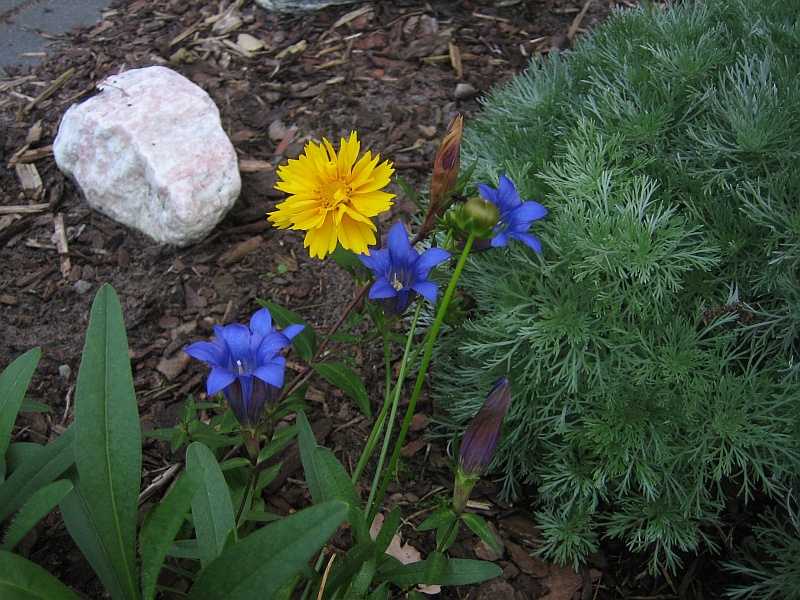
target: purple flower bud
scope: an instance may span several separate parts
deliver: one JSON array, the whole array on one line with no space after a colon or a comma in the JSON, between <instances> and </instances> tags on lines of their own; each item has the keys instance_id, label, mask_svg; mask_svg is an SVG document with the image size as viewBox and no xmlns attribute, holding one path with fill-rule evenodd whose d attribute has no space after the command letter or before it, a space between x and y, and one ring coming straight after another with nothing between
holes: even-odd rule
<instances>
[{"instance_id":1,"label":"purple flower bud","mask_svg":"<svg viewBox=\"0 0 800 600\"><path fill-rule=\"evenodd\" d=\"M507 378L502 378L496 381L485 402L469 425L464 435L460 448L458 465L460 473L467 477L473 477L482 475L491 463L498 442L501 425L510 403L510 386Z\"/></svg>"}]
</instances>

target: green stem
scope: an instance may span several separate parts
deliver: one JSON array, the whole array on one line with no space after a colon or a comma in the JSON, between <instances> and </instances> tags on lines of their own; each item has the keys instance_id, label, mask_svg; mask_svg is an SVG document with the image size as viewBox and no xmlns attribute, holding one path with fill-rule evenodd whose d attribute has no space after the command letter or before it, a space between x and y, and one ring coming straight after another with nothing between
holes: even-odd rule
<instances>
[{"instance_id":1,"label":"green stem","mask_svg":"<svg viewBox=\"0 0 800 600\"><path fill-rule=\"evenodd\" d=\"M418 354L409 362L409 357L422 303L418 302L407 338L398 379L390 394L387 390L387 400L382 411L382 422L386 416L386 409L391 405L391 412L384 437L384 441L379 458L377 467L365 509L368 514L372 507L379 477L384 465L391 437L403 384L411 364L415 361ZM376 436L365 449L365 453L362 457L365 463L374 449L377 437L383 430L384 423L380 422L380 430L376 430Z\"/></svg>"},{"instance_id":2,"label":"green stem","mask_svg":"<svg viewBox=\"0 0 800 600\"><path fill-rule=\"evenodd\" d=\"M402 447L413 417L416 404L420 394L431 358L438 332L441 327L446 311L456 287L457 282L468 258L470 250L475 239L475 234L470 234L467 239L432 326L421 362L414 389L407 409L405 418L391 458L382 480L375 503L369 513L367 524L370 525L374 519L392 475L396 467Z\"/></svg>"}]
</instances>

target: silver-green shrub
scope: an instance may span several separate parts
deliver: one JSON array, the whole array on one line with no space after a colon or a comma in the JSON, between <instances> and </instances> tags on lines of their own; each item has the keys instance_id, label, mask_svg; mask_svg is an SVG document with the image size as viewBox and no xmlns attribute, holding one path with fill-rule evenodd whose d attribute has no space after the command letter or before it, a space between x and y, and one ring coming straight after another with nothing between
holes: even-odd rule
<instances>
[{"instance_id":1,"label":"silver-green shrub","mask_svg":"<svg viewBox=\"0 0 800 600\"><path fill-rule=\"evenodd\" d=\"M474 256L462 288L478 308L448 334L437 357L436 392L453 422L462 426L479 406L479 393L501 375L511 378L512 402L495 465L503 475L504 494L518 498L523 483L533 486L546 557L576 564L596 548L602 536L622 539L631 550L650 552L652 567L677 568L684 553L714 546L726 501L733 495L749 502L756 493L784 499L792 477L800 474L800 370L796 362L800 344L800 0L698 0L665 7L653 5L617 12L569 52L531 63L527 71L489 96L481 118L466 132L464 165L478 160L474 180L495 184L500 174L508 174L523 197L544 203L550 214L532 230L545 248L540 256L520 244Z\"/></svg>"}]
</instances>

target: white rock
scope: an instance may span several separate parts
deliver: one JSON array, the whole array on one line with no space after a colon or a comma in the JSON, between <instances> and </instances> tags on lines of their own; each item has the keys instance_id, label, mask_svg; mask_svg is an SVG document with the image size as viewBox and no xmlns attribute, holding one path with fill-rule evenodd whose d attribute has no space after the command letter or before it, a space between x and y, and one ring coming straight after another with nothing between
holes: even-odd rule
<instances>
[{"instance_id":1,"label":"white rock","mask_svg":"<svg viewBox=\"0 0 800 600\"><path fill-rule=\"evenodd\" d=\"M317 10L333 5L351 4L359 0L255 0L256 4L269 11L284 12L301 12Z\"/></svg>"},{"instance_id":2,"label":"white rock","mask_svg":"<svg viewBox=\"0 0 800 600\"><path fill-rule=\"evenodd\" d=\"M218 109L206 92L176 72L162 66L153 66L112 76L98 86L100 93L79 105L74 105L64 114L53 148L57 167L75 179L91 207L126 225L140 230L159 242L184 246L203 239L220 221L236 200L241 187L236 152L221 126Z\"/></svg>"}]
</instances>

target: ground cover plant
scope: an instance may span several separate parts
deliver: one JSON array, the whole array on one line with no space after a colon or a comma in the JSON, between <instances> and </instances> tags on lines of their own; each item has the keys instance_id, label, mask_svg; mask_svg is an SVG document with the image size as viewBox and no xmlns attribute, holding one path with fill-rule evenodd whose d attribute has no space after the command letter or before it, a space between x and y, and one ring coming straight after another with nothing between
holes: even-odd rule
<instances>
[{"instance_id":1,"label":"ground cover plant","mask_svg":"<svg viewBox=\"0 0 800 600\"><path fill-rule=\"evenodd\" d=\"M800 79L800 2L703 0L617 12L570 53L531 63L528 72L490 95L481 118L465 135L466 157L477 162L476 180L495 181L507 173L525 198L536 198L551 212L540 227L541 255L519 244L469 263L462 290L475 306L446 336L437 356L436 389L454 424L464 424L476 405L463 392L507 372L516 393L494 464L502 471L505 495L520 500L524 488L537 506L543 556L578 566L608 538L621 540L632 551L647 553L651 570L675 572L686 558L708 550L748 562L738 573L760 573L759 583L738 589L741 596L798 597L795 481L800 474L798 334L800 330ZM774 502L754 540L765 561L753 566L725 519L732 502L753 511Z\"/></svg>"}]
</instances>

